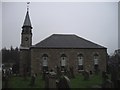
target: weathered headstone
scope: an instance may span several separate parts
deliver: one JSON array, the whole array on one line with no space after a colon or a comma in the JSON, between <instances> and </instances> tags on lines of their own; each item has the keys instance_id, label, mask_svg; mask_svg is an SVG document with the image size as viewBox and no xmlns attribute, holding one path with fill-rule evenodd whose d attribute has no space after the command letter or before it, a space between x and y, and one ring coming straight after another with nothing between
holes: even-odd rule
<instances>
[{"instance_id":1,"label":"weathered headstone","mask_svg":"<svg viewBox=\"0 0 120 90\"><path fill-rule=\"evenodd\" d=\"M45 89L54 88L56 88L56 73L52 70L49 71L51 72L46 72L45 79Z\"/></svg>"},{"instance_id":2,"label":"weathered headstone","mask_svg":"<svg viewBox=\"0 0 120 90\"><path fill-rule=\"evenodd\" d=\"M60 79L57 84L57 86L58 90L60 89L61 90L61 88L65 88L70 89L70 81L68 77L63 75L62 75Z\"/></svg>"},{"instance_id":3,"label":"weathered headstone","mask_svg":"<svg viewBox=\"0 0 120 90\"><path fill-rule=\"evenodd\" d=\"M49 75L49 88L56 88L56 73L52 70L50 70Z\"/></svg>"}]
</instances>

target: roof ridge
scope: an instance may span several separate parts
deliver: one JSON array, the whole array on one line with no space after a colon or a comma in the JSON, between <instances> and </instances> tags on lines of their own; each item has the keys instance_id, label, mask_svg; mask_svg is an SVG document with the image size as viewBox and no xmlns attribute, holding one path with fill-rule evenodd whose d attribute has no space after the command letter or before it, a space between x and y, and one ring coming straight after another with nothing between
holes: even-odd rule
<instances>
[{"instance_id":1,"label":"roof ridge","mask_svg":"<svg viewBox=\"0 0 120 90\"><path fill-rule=\"evenodd\" d=\"M76 35L74 34L51 34L54 35L62 35L60 36L65 35Z\"/></svg>"},{"instance_id":2,"label":"roof ridge","mask_svg":"<svg viewBox=\"0 0 120 90\"><path fill-rule=\"evenodd\" d=\"M43 40L36 44L35 43L35 47L46 48L106 48L102 46L93 42L78 36L74 34L53 34L49 36Z\"/></svg>"}]
</instances>

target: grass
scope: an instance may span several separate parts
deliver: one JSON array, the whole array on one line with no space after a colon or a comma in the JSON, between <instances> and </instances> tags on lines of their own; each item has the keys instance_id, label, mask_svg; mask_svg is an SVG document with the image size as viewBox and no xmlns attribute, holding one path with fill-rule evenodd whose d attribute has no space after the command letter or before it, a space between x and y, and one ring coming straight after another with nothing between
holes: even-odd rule
<instances>
[{"instance_id":1,"label":"grass","mask_svg":"<svg viewBox=\"0 0 120 90\"><path fill-rule=\"evenodd\" d=\"M25 81L23 77L12 77L9 81L9 86L7 87L12 88L43 88L44 84L44 82L41 77L42 76L38 77L37 77L35 82L35 86L32 87L28 84L30 84L31 77L27 77L27 79Z\"/></svg>"},{"instance_id":2,"label":"grass","mask_svg":"<svg viewBox=\"0 0 120 90\"><path fill-rule=\"evenodd\" d=\"M71 87L74 88L90 88L95 85L101 85L102 83L102 79L100 75L94 75L90 76L90 79L88 80L84 80L84 77L80 74L76 75L76 78L75 79L71 79Z\"/></svg>"},{"instance_id":3,"label":"grass","mask_svg":"<svg viewBox=\"0 0 120 90\"><path fill-rule=\"evenodd\" d=\"M71 88L90 88L95 85L101 85L102 81L102 79L101 75L91 75L89 80L84 80L84 78L81 74L77 74L75 78L73 79L71 79ZM44 81L43 81L41 76L39 76L36 78L35 85L34 87L29 86L30 80L32 78L28 77L27 76L27 80L25 80L21 77L12 77L9 81L9 88L44 88Z\"/></svg>"}]
</instances>

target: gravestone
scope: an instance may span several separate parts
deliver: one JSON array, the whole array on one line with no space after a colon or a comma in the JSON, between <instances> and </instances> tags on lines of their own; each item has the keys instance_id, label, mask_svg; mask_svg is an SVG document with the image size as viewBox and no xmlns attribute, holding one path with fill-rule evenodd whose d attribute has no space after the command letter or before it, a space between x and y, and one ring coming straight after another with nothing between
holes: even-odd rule
<instances>
[{"instance_id":1,"label":"gravestone","mask_svg":"<svg viewBox=\"0 0 120 90\"><path fill-rule=\"evenodd\" d=\"M50 70L49 75L49 88L56 88L56 73L52 70Z\"/></svg>"},{"instance_id":2,"label":"gravestone","mask_svg":"<svg viewBox=\"0 0 120 90\"><path fill-rule=\"evenodd\" d=\"M67 76L63 75L62 75L59 80L57 84L57 86L58 90L61 90L61 88L67 88L69 90L70 88L70 80Z\"/></svg>"},{"instance_id":3,"label":"gravestone","mask_svg":"<svg viewBox=\"0 0 120 90\"><path fill-rule=\"evenodd\" d=\"M46 72L45 79L45 89L52 88L56 88L56 73L52 70L49 71L51 72Z\"/></svg>"}]
</instances>

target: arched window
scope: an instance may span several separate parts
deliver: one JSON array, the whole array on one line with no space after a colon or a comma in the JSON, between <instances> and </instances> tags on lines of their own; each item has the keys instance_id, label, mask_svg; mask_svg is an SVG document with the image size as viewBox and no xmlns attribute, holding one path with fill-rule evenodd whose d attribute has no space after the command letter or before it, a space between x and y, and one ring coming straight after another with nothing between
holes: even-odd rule
<instances>
[{"instance_id":1,"label":"arched window","mask_svg":"<svg viewBox=\"0 0 120 90\"><path fill-rule=\"evenodd\" d=\"M46 54L45 53L42 57L43 62L43 66L48 66L48 55Z\"/></svg>"},{"instance_id":2,"label":"arched window","mask_svg":"<svg viewBox=\"0 0 120 90\"><path fill-rule=\"evenodd\" d=\"M42 62L43 70L46 70L47 72L48 68L48 55L47 54L43 54L42 58Z\"/></svg>"},{"instance_id":3,"label":"arched window","mask_svg":"<svg viewBox=\"0 0 120 90\"><path fill-rule=\"evenodd\" d=\"M99 58L98 54L94 54L94 65L97 65L98 63L98 56Z\"/></svg>"},{"instance_id":4,"label":"arched window","mask_svg":"<svg viewBox=\"0 0 120 90\"><path fill-rule=\"evenodd\" d=\"M80 54L77 56L78 64L78 70L83 70L83 59L84 59L82 54Z\"/></svg>"},{"instance_id":5,"label":"arched window","mask_svg":"<svg viewBox=\"0 0 120 90\"><path fill-rule=\"evenodd\" d=\"M95 72L98 72L99 68L99 56L96 52L96 54L94 54L94 68Z\"/></svg>"},{"instance_id":6,"label":"arched window","mask_svg":"<svg viewBox=\"0 0 120 90\"><path fill-rule=\"evenodd\" d=\"M66 56L67 55L63 54L61 56L61 66L64 67L66 66Z\"/></svg>"}]
</instances>

